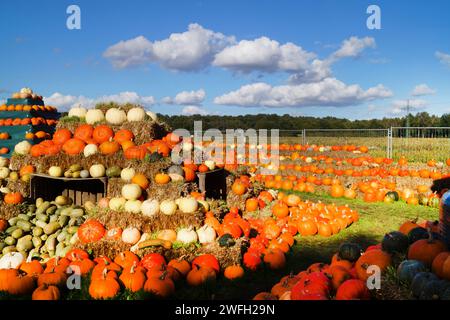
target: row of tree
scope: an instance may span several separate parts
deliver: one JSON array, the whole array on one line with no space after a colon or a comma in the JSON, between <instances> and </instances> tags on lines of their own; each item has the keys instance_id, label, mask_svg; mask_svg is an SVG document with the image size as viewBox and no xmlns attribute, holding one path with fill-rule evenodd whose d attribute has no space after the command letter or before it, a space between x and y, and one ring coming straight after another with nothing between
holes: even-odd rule
<instances>
[{"instance_id":1,"label":"row of tree","mask_svg":"<svg viewBox=\"0 0 450 320\"><path fill-rule=\"evenodd\" d=\"M243 115L233 116L203 115L186 116L182 115L173 115L173 116L158 114L159 118L167 123L173 128L184 128L192 131L194 127L194 121L202 121L202 130L216 128L221 130L230 129L250 129L248 128L261 129L296 130L309 129L375 129L407 126L408 121L407 117L397 118L389 118L365 120L354 120L332 117L324 117L322 118L312 117L270 114ZM435 115L431 115L426 112L422 112L409 116L409 125L412 127L450 127L450 113L445 114L440 117Z\"/></svg>"}]
</instances>

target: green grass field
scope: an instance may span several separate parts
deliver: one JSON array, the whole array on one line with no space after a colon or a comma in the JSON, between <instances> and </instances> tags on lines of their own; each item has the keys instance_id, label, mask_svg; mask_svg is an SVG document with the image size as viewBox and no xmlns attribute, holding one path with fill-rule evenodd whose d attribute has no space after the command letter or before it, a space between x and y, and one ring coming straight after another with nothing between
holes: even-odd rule
<instances>
[{"instance_id":1,"label":"green grass field","mask_svg":"<svg viewBox=\"0 0 450 320\"><path fill-rule=\"evenodd\" d=\"M361 200L336 199L326 195L296 193L306 200L320 201L342 205L348 204L352 208L357 210L360 215L359 221L333 237L325 238L320 236L304 237L298 236L295 243L287 257L287 265L283 270L275 272L267 269L262 269L258 272L247 272L245 278L235 284L224 279L218 280L214 289L206 290L192 290L189 286L176 291L179 298L191 298L196 297L204 299L228 299L233 298L248 299L253 297L257 292L269 290L283 276L291 272L296 273L305 269L311 264L317 262L330 262L331 257L337 250L340 244L347 241L357 242L364 247L381 242L385 233L396 230L406 220L416 218L430 220L437 220L439 213L437 209L421 206L407 205L403 202L398 202L390 205L382 203L366 203Z\"/></svg>"},{"instance_id":2,"label":"green grass field","mask_svg":"<svg viewBox=\"0 0 450 320\"><path fill-rule=\"evenodd\" d=\"M449 157L450 151L450 139L446 138L412 138L392 138L393 150L393 159L397 161L399 157L403 155L407 157L410 162L425 162L431 159L439 161L444 161ZM359 146L364 145L369 148L369 154L374 157L386 157L387 153L387 137L361 137L345 136L345 132L342 136L317 136L307 137L306 142L311 145L313 144L322 145L338 145L351 144ZM288 144L302 143L302 137L280 137L280 143L290 143Z\"/></svg>"},{"instance_id":3,"label":"green grass field","mask_svg":"<svg viewBox=\"0 0 450 320\"><path fill-rule=\"evenodd\" d=\"M287 256L287 263L285 268L276 272L263 267L255 272L247 271L244 278L235 282L228 281L221 274L217 281L208 287L194 288L190 287L183 281L176 284L176 293L173 299L185 299L189 300L204 299L250 299L260 291L270 291L271 287L279 281L281 277L292 272L297 273L305 269L313 263L318 262L329 263L332 256L337 250L340 244L347 241L357 242L364 247L380 242L385 233L395 230L406 220L415 218L431 220L438 220L438 209L421 206L406 205L403 201L392 204L376 203L366 203L360 200L336 199L326 195L296 193L301 196L303 200L320 201L342 205L348 204L352 208L357 210L360 215L359 221L336 235L328 238L317 236L305 237L297 236L296 242ZM72 291L65 295L65 299L73 299L77 300L89 298L87 281L83 281L82 289ZM139 293L133 294L123 290L117 299L127 300L148 298L148 294ZM0 293L0 299L17 298L25 299L30 297L11 297Z\"/></svg>"}]
</instances>

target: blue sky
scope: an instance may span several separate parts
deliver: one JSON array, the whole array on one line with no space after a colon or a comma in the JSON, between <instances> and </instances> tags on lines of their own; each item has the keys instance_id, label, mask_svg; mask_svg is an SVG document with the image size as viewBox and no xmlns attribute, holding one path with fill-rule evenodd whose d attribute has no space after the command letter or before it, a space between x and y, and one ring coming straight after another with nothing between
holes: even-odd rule
<instances>
[{"instance_id":1,"label":"blue sky","mask_svg":"<svg viewBox=\"0 0 450 320\"><path fill-rule=\"evenodd\" d=\"M355 119L403 115L407 98L415 111L426 111L438 115L450 111L450 19L450 1L296 1L292 0L200 1L19 1L0 2L0 38L2 45L0 52L0 100L4 100L13 92L26 85L45 97L46 102L64 109L77 104L88 106L102 100L132 101L141 103L151 110L167 114L194 113L225 114L270 113L322 116L330 115ZM67 8L71 3L81 7L81 30L66 29ZM371 3L381 7L381 30L368 30L366 9Z\"/></svg>"}]
</instances>

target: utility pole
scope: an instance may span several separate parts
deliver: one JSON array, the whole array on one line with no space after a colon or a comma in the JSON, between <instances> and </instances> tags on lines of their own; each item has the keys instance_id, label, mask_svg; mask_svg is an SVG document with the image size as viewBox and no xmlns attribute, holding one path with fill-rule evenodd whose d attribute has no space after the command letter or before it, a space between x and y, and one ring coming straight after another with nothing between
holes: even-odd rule
<instances>
[{"instance_id":1,"label":"utility pole","mask_svg":"<svg viewBox=\"0 0 450 320\"><path fill-rule=\"evenodd\" d=\"M409 138L409 134L410 120L410 101L408 98L407 102L406 111L407 111L406 120L406 128L407 126L406 133L406 138Z\"/></svg>"}]
</instances>

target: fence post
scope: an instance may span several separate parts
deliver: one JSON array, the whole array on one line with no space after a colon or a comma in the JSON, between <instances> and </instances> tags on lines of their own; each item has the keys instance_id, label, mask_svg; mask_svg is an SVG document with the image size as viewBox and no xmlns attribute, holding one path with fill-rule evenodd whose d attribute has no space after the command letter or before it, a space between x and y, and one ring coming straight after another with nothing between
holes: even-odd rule
<instances>
[{"instance_id":1,"label":"fence post","mask_svg":"<svg viewBox=\"0 0 450 320\"><path fill-rule=\"evenodd\" d=\"M306 145L306 129L303 129L302 132L302 145Z\"/></svg>"},{"instance_id":2,"label":"fence post","mask_svg":"<svg viewBox=\"0 0 450 320\"><path fill-rule=\"evenodd\" d=\"M393 147L392 130L393 132L392 127L390 128L388 128L387 135L388 142L387 143L387 158L393 158Z\"/></svg>"}]
</instances>

